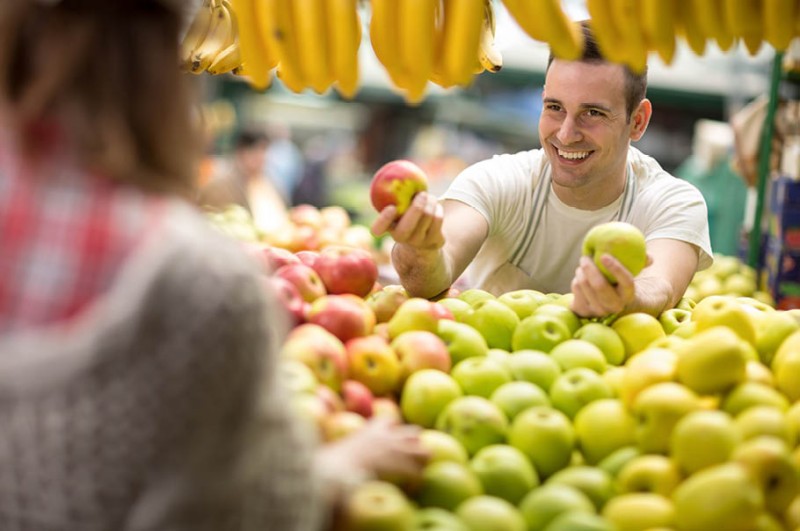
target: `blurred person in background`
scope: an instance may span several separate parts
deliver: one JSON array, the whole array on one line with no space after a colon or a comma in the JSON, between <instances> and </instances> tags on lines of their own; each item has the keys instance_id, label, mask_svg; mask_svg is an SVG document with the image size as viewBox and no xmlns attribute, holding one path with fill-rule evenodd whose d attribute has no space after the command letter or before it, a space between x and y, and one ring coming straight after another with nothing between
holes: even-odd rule
<instances>
[{"instance_id":1,"label":"blurred person in background","mask_svg":"<svg viewBox=\"0 0 800 531\"><path fill-rule=\"evenodd\" d=\"M324 447L292 416L286 391L276 374L278 347L285 331L283 312L264 289L264 279L236 242L220 235L191 202L202 142L192 117L193 101L188 78L176 68L183 3L177 0L5 0L0 3L0 426L0 529L57 530L311 530L323 527L329 506L346 493L347 486L381 471L416 474L425 460L414 427L372 422L365 430Z\"/></svg>"},{"instance_id":2,"label":"blurred person in background","mask_svg":"<svg viewBox=\"0 0 800 531\"><path fill-rule=\"evenodd\" d=\"M266 154L264 174L265 178L274 185L286 204L291 206L293 193L304 173L305 160L302 151L293 140L291 129L286 124L274 123L267 126L267 132L269 139L269 143Z\"/></svg>"},{"instance_id":3,"label":"blurred person in background","mask_svg":"<svg viewBox=\"0 0 800 531\"><path fill-rule=\"evenodd\" d=\"M389 232L395 241L391 257L404 287L415 296L434 297L446 290L467 270L471 285L497 294L526 287L548 293L573 293L571 309L580 316L591 317L639 311L656 315L678 303L695 272L712 264L706 204L700 192L690 184L665 172L655 160L630 145L644 135L652 113L652 104L646 97L646 71L637 75L623 65L607 62L602 56L586 22L582 22L585 48L580 60L570 61L549 57L538 130L542 149L499 155L471 166L458 175L441 199L429 193L419 193L399 221L394 206L386 207L371 226L374 234ZM619 281L612 285L589 257L581 256L583 238L592 226L616 220L632 223L646 235L648 265L636 278L612 256L604 255L602 263Z\"/></svg>"}]
</instances>

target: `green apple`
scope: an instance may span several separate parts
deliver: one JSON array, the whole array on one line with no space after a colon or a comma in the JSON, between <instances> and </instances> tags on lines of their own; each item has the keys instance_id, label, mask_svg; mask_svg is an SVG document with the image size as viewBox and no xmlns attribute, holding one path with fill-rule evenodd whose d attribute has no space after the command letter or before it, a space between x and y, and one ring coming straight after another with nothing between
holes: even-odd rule
<instances>
[{"instance_id":1,"label":"green apple","mask_svg":"<svg viewBox=\"0 0 800 531\"><path fill-rule=\"evenodd\" d=\"M792 445L796 439L797 435L793 432L790 424L784 412L779 409L769 406L753 406L739 413L734 419L735 424L744 441L763 436L769 436L779 438L788 445Z\"/></svg>"},{"instance_id":2,"label":"green apple","mask_svg":"<svg viewBox=\"0 0 800 531\"><path fill-rule=\"evenodd\" d=\"M520 320L529 316L541 305L548 303L550 299L546 295L539 291L531 289L519 289L504 293L498 296L497 300L504 304L516 312Z\"/></svg>"},{"instance_id":3,"label":"green apple","mask_svg":"<svg viewBox=\"0 0 800 531\"><path fill-rule=\"evenodd\" d=\"M572 333L568 327L561 318L552 315L542 314L534 314L520 321L512 336L512 352L527 349L548 352L559 343L571 338Z\"/></svg>"},{"instance_id":4,"label":"green apple","mask_svg":"<svg viewBox=\"0 0 800 531\"><path fill-rule=\"evenodd\" d=\"M649 492L631 492L617 496L608 502L602 511L602 516L614 525L618 531L638 531L661 528L667 529L672 527L675 522L675 510L674 505L670 499L662 495Z\"/></svg>"},{"instance_id":5,"label":"green apple","mask_svg":"<svg viewBox=\"0 0 800 531\"><path fill-rule=\"evenodd\" d=\"M795 435L794 441L790 441L790 446L800 446L800 400L791 405L785 414L785 417L789 432Z\"/></svg>"},{"instance_id":6,"label":"green apple","mask_svg":"<svg viewBox=\"0 0 800 531\"><path fill-rule=\"evenodd\" d=\"M465 522L453 513L449 511L436 507L429 507L416 510L414 524L410 531L470 531Z\"/></svg>"},{"instance_id":7,"label":"green apple","mask_svg":"<svg viewBox=\"0 0 800 531\"><path fill-rule=\"evenodd\" d=\"M395 311L393 315L388 322L388 330L390 339L393 339L404 332L415 330L424 330L436 333L438 323L441 317L435 305L438 304L423 298L412 297L402 303Z\"/></svg>"},{"instance_id":8,"label":"green apple","mask_svg":"<svg viewBox=\"0 0 800 531\"><path fill-rule=\"evenodd\" d=\"M553 347L550 352L550 356L557 361L560 367L565 371L575 368L587 368L597 373L603 373L607 367L606 359L599 347L588 341L577 339L568 339Z\"/></svg>"},{"instance_id":9,"label":"green apple","mask_svg":"<svg viewBox=\"0 0 800 531\"><path fill-rule=\"evenodd\" d=\"M768 366L770 365L778 349L784 340L800 328L800 323L791 315L784 311L773 311L771 312L763 312L758 320L758 325L755 330L756 334L755 341L755 345L761 362Z\"/></svg>"},{"instance_id":10,"label":"green apple","mask_svg":"<svg viewBox=\"0 0 800 531\"><path fill-rule=\"evenodd\" d=\"M697 332L718 326L725 326L732 330L740 337L751 344L755 345L755 330L749 312L737 301L735 297L723 295L712 295L698 302L692 313L692 321L697 323Z\"/></svg>"},{"instance_id":11,"label":"green apple","mask_svg":"<svg viewBox=\"0 0 800 531\"><path fill-rule=\"evenodd\" d=\"M636 397L633 402L632 412L637 421L636 438L639 448L646 453L664 453L668 451L670 438L675 424L685 415L702 407L702 403L698 396L686 386L672 382L664 382L655 384L641 391Z\"/></svg>"},{"instance_id":12,"label":"green apple","mask_svg":"<svg viewBox=\"0 0 800 531\"><path fill-rule=\"evenodd\" d=\"M400 399L400 406L403 417L406 421L427 428L435 426L437 417L444 408L454 400L464 395L462 388L452 376L435 369L423 369L411 374L403 387Z\"/></svg>"},{"instance_id":13,"label":"green apple","mask_svg":"<svg viewBox=\"0 0 800 531\"><path fill-rule=\"evenodd\" d=\"M550 400L546 392L536 385L530 382L521 381L512 381L501 385L490 395L490 400L502 410L511 422L522 411L533 406L550 406Z\"/></svg>"},{"instance_id":14,"label":"green apple","mask_svg":"<svg viewBox=\"0 0 800 531\"><path fill-rule=\"evenodd\" d=\"M601 375L591 369L584 367L578 367L567 370L559 376L550 388L549 394L551 405L572 419L585 406L593 401L603 399L612 398L613 391Z\"/></svg>"},{"instance_id":15,"label":"green apple","mask_svg":"<svg viewBox=\"0 0 800 531\"><path fill-rule=\"evenodd\" d=\"M422 507L438 507L452 512L464 501L472 497L483 494L483 489L479 479L468 465L452 461L437 461L427 465L422 472L421 484L415 493L414 500Z\"/></svg>"},{"instance_id":16,"label":"green apple","mask_svg":"<svg viewBox=\"0 0 800 531\"><path fill-rule=\"evenodd\" d=\"M511 349L511 341L513 333L520 321L516 313L510 308L496 299L487 299L475 302L472 306L473 311L463 315L464 322L479 331L486 341L489 348L500 348L506 350Z\"/></svg>"},{"instance_id":17,"label":"green apple","mask_svg":"<svg viewBox=\"0 0 800 531\"><path fill-rule=\"evenodd\" d=\"M650 344L646 350L654 348L666 349L675 351L686 339L673 334L666 336L662 338L657 339Z\"/></svg>"},{"instance_id":18,"label":"green apple","mask_svg":"<svg viewBox=\"0 0 800 531\"><path fill-rule=\"evenodd\" d=\"M391 483L380 481L368 481L359 485L355 489L347 498L343 511L347 529L355 531L406 531L411 528L414 520L414 508L399 488Z\"/></svg>"},{"instance_id":19,"label":"green apple","mask_svg":"<svg viewBox=\"0 0 800 531\"><path fill-rule=\"evenodd\" d=\"M436 422L436 429L448 433L457 439L465 448L469 455L473 455L482 448L489 445L505 442L509 422L504 413L493 403L486 398L475 396L464 396L456 399L449 403L439 415Z\"/></svg>"},{"instance_id":20,"label":"green apple","mask_svg":"<svg viewBox=\"0 0 800 531\"><path fill-rule=\"evenodd\" d=\"M626 359L643 350L649 346L652 342L666 335L660 322L654 316L641 312L636 312L624 315L614 320L611 326L619 335L625 347L625 355Z\"/></svg>"},{"instance_id":21,"label":"green apple","mask_svg":"<svg viewBox=\"0 0 800 531\"><path fill-rule=\"evenodd\" d=\"M526 381L535 384L546 392L548 392L553 383L562 371L558 363L546 353L539 351L528 349L524 349L511 352L507 365L515 380Z\"/></svg>"},{"instance_id":22,"label":"green apple","mask_svg":"<svg viewBox=\"0 0 800 531\"><path fill-rule=\"evenodd\" d=\"M672 497L675 508L675 526L682 531L705 531L714 530L737 531L749 531L755 529L756 521L764 506L764 497L758 485L754 482L750 473L739 463L723 463L700 470L682 482L673 492Z\"/></svg>"},{"instance_id":23,"label":"green apple","mask_svg":"<svg viewBox=\"0 0 800 531\"><path fill-rule=\"evenodd\" d=\"M701 394L712 394L726 391L746 379L747 355L742 343L734 331L724 326L714 326L698 332L677 349L678 357L676 372L678 380L693 390Z\"/></svg>"},{"instance_id":24,"label":"green apple","mask_svg":"<svg viewBox=\"0 0 800 531\"><path fill-rule=\"evenodd\" d=\"M583 340L595 344L602 352L608 365L614 366L618 366L622 364L625 358L625 347L618 333L612 328L601 323L595 322L589 322L580 327L574 334L573 338Z\"/></svg>"},{"instance_id":25,"label":"green apple","mask_svg":"<svg viewBox=\"0 0 800 531\"><path fill-rule=\"evenodd\" d=\"M503 499L487 495L481 495L467 499L456 508L455 514L469 524L471 531L494 531L500 529L504 531L526 531L526 523L521 513L514 505Z\"/></svg>"},{"instance_id":26,"label":"green apple","mask_svg":"<svg viewBox=\"0 0 800 531\"><path fill-rule=\"evenodd\" d=\"M469 457L466 450L460 442L449 434L433 429L425 429L420 432L419 437L420 443L429 453L428 464L438 461L452 461L464 464L469 463Z\"/></svg>"},{"instance_id":27,"label":"green apple","mask_svg":"<svg viewBox=\"0 0 800 531\"><path fill-rule=\"evenodd\" d=\"M664 455L646 454L635 457L622 467L617 476L617 486L620 493L646 492L668 497L672 492L682 481L681 473L674 461Z\"/></svg>"},{"instance_id":28,"label":"green apple","mask_svg":"<svg viewBox=\"0 0 800 531\"><path fill-rule=\"evenodd\" d=\"M508 370L510 371L508 365L508 361L510 354L507 350L496 348L490 348L487 352L487 357L499 363Z\"/></svg>"},{"instance_id":29,"label":"green apple","mask_svg":"<svg viewBox=\"0 0 800 531\"><path fill-rule=\"evenodd\" d=\"M786 525L786 529L795 530L800 528L800 496L797 496L792 502L787 510L785 515Z\"/></svg>"},{"instance_id":30,"label":"green apple","mask_svg":"<svg viewBox=\"0 0 800 531\"><path fill-rule=\"evenodd\" d=\"M597 465L600 468L604 470L616 478L624 466L633 459L639 455L643 455L638 446L632 445L630 446L624 446L615 450L602 459Z\"/></svg>"},{"instance_id":31,"label":"green apple","mask_svg":"<svg viewBox=\"0 0 800 531\"><path fill-rule=\"evenodd\" d=\"M597 511L590 499L581 491L568 485L560 484L546 484L529 492L519 504L519 508L527 524L529 531L544 531L552 521L561 514L568 512L583 512L589 514L593 514Z\"/></svg>"},{"instance_id":32,"label":"green apple","mask_svg":"<svg viewBox=\"0 0 800 531\"><path fill-rule=\"evenodd\" d=\"M732 417L724 411L714 410L701 410L690 412L677 422L673 430L670 441L670 455L674 461L683 473L690 475L700 470L726 461L742 439L741 435L735 425Z\"/></svg>"},{"instance_id":33,"label":"green apple","mask_svg":"<svg viewBox=\"0 0 800 531\"><path fill-rule=\"evenodd\" d=\"M645 267L647 259L645 239L644 235L640 229L628 223L619 221L614 221L598 225L589 230L585 236L583 242L582 251L583 255L591 257L597 266L611 284L616 284L616 279L606 268L602 263L601 259L604 254L608 254L616 259L634 276L638 275L641 270Z\"/></svg>"},{"instance_id":34,"label":"green apple","mask_svg":"<svg viewBox=\"0 0 800 531\"><path fill-rule=\"evenodd\" d=\"M654 348L648 348L631 358L625 366L618 391L620 399L630 408L633 404L634 400L641 391L656 383L672 381L675 377L677 364L677 354L671 350Z\"/></svg>"},{"instance_id":35,"label":"green apple","mask_svg":"<svg viewBox=\"0 0 800 531\"><path fill-rule=\"evenodd\" d=\"M470 461L470 467L480 480L485 494L498 497L515 505L531 490L539 485L538 474L529 460L521 451L507 444L495 444L480 449Z\"/></svg>"},{"instance_id":36,"label":"green apple","mask_svg":"<svg viewBox=\"0 0 800 531\"><path fill-rule=\"evenodd\" d=\"M279 364L280 378L285 387L293 394L313 393L319 385L319 381L312 369L302 362L298 360L289 358L282 358Z\"/></svg>"},{"instance_id":37,"label":"green apple","mask_svg":"<svg viewBox=\"0 0 800 531\"><path fill-rule=\"evenodd\" d=\"M684 296L678 302L675 307L681 309L687 310L691 312L696 305L696 300L690 297Z\"/></svg>"},{"instance_id":38,"label":"green apple","mask_svg":"<svg viewBox=\"0 0 800 531\"><path fill-rule=\"evenodd\" d=\"M556 302L551 302L540 305L533 313L533 315L550 315L559 319L566 325L569 330L571 335L575 333L582 325L580 318L567 306L565 306Z\"/></svg>"},{"instance_id":39,"label":"green apple","mask_svg":"<svg viewBox=\"0 0 800 531\"><path fill-rule=\"evenodd\" d=\"M761 383L746 381L738 384L725 394L721 403L721 408L734 417L749 407L761 405L774 407L782 411L788 410L790 404L788 399L783 394L772 387Z\"/></svg>"},{"instance_id":40,"label":"green apple","mask_svg":"<svg viewBox=\"0 0 800 531\"><path fill-rule=\"evenodd\" d=\"M782 392L793 402L800 400L800 349L795 350L793 349L797 344L797 339L792 339L797 336L798 332L795 332L784 341L773 359L771 366L773 371L777 388Z\"/></svg>"},{"instance_id":41,"label":"green apple","mask_svg":"<svg viewBox=\"0 0 800 531\"><path fill-rule=\"evenodd\" d=\"M676 328L672 333L670 337L675 337L685 339L691 338L696 331L697 323L693 321L689 321L683 323Z\"/></svg>"},{"instance_id":42,"label":"green apple","mask_svg":"<svg viewBox=\"0 0 800 531\"><path fill-rule=\"evenodd\" d=\"M559 484L568 485L578 489L582 492L591 500L597 511L600 511L603 507L615 494L615 486L612 476L607 472L597 467L585 465L574 465L558 471L547 480L546 484Z\"/></svg>"},{"instance_id":43,"label":"green apple","mask_svg":"<svg viewBox=\"0 0 800 531\"><path fill-rule=\"evenodd\" d=\"M457 363L452 369L450 375L459 384L466 395L475 395L487 398L499 387L504 384L512 381L512 376L509 370L502 364L487 356L467 358Z\"/></svg>"},{"instance_id":44,"label":"green apple","mask_svg":"<svg viewBox=\"0 0 800 531\"><path fill-rule=\"evenodd\" d=\"M634 418L620 400L612 398L606 398L593 401L585 406L575 415L573 424L577 439L578 446L589 465L596 465L620 449L634 445L636 441L635 437L636 423Z\"/></svg>"},{"instance_id":45,"label":"green apple","mask_svg":"<svg viewBox=\"0 0 800 531\"><path fill-rule=\"evenodd\" d=\"M517 415L513 421L508 431L508 443L522 451L532 461L540 478L547 478L570 463L576 443L576 439L573 427L569 418L558 410L545 406L536 406L525 410Z\"/></svg>"},{"instance_id":46,"label":"green apple","mask_svg":"<svg viewBox=\"0 0 800 531\"><path fill-rule=\"evenodd\" d=\"M472 306L467 302L461 299L454 297L446 297L439 300L438 303L448 309L453 315L455 320L459 322L464 322L466 316L472 312Z\"/></svg>"},{"instance_id":47,"label":"green apple","mask_svg":"<svg viewBox=\"0 0 800 531\"><path fill-rule=\"evenodd\" d=\"M451 320L443 319L438 322L436 333L446 344L449 352L453 366L463 360L472 357L477 357L486 356L489 348L484 338L479 332L469 325Z\"/></svg>"},{"instance_id":48,"label":"green apple","mask_svg":"<svg viewBox=\"0 0 800 531\"><path fill-rule=\"evenodd\" d=\"M483 300L491 300L497 298L493 294L485 290L477 288L470 288L460 292L456 297L457 298L466 302L472 306L476 303Z\"/></svg>"},{"instance_id":49,"label":"green apple","mask_svg":"<svg viewBox=\"0 0 800 531\"><path fill-rule=\"evenodd\" d=\"M621 384L625 371L625 366L611 366L602 374L602 378L605 380L612 392L614 397L619 397L621 389Z\"/></svg>"},{"instance_id":50,"label":"green apple","mask_svg":"<svg viewBox=\"0 0 800 531\"><path fill-rule=\"evenodd\" d=\"M678 308L672 308L662 312L659 316L658 319L667 335L671 334L682 324L691 320L692 311Z\"/></svg>"},{"instance_id":51,"label":"green apple","mask_svg":"<svg viewBox=\"0 0 800 531\"><path fill-rule=\"evenodd\" d=\"M552 520L545 531L618 531L613 524L598 514L591 514L580 512L567 512L561 514Z\"/></svg>"},{"instance_id":52,"label":"green apple","mask_svg":"<svg viewBox=\"0 0 800 531\"><path fill-rule=\"evenodd\" d=\"M748 440L739 445L732 453L731 460L740 463L751 473L764 494L766 509L774 514L781 515L785 512L794 498L800 494L800 468L794 461L788 445L782 440L771 437L762 437Z\"/></svg>"},{"instance_id":53,"label":"green apple","mask_svg":"<svg viewBox=\"0 0 800 531\"><path fill-rule=\"evenodd\" d=\"M748 360L746 367L746 377L747 381L762 384L774 388L775 386L774 377L769 367L759 361L752 360Z\"/></svg>"}]
</instances>

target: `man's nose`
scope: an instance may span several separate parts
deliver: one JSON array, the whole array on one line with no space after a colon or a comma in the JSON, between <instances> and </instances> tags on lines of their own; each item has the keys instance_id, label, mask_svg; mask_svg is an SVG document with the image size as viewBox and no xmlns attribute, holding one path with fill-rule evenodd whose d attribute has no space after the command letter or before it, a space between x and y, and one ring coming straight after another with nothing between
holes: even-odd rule
<instances>
[{"instance_id":1,"label":"man's nose","mask_svg":"<svg viewBox=\"0 0 800 531\"><path fill-rule=\"evenodd\" d=\"M580 139L582 136L580 129L574 117L567 115L561 123L557 134L557 138L562 145L567 145Z\"/></svg>"}]
</instances>

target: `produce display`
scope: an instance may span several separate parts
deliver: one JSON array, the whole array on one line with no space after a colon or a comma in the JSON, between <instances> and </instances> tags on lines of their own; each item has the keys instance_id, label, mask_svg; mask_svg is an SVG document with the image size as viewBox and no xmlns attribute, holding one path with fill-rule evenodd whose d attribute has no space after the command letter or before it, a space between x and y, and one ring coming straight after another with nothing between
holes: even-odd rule
<instances>
[{"instance_id":1,"label":"produce display","mask_svg":"<svg viewBox=\"0 0 800 531\"><path fill-rule=\"evenodd\" d=\"M446 87L471 85L475 75L485 71L496 72L502 67L502 56L494 46L495 26L494 8L501 3L530 38L549 44L558 58L575 59L580 54L583 36L577 23L567 17L560 0L373 0L204 0L183 41L182 67L189 72L217 74L232 73L244 76L255 89L262 90L270 86L274 72L288 89L297 93L309 89L321 94L333 86L344 98L353 98L359 86L359 49L362 43L362 14L368 22L369 42L393 85L411 104L423 100L429 82ZM703 55L710 40L727 52L740 40L754 56L765 42L779 51L786 50L792 38L798 35L800 8L795 0L586 0L591 25L603 53L609 60L628 65L634 72L643 70L649 53L656 52L667 65L673 61L677 40L683 40L696 55Z\"/></svg>"},{"instance_id":2,"label":"produce display","mask_svg":"<svg viewBox=\"0 0 800 531\"><path fill-rule=\"evenodd\" d=\"M421 478L379 477L358 486L346 501L341 530L647 530L796 530L800 523L800 316L796 311L781 311L754 296L754 275L736 257L718 257L713 269L697 274L696 300L688 297L658 317L636 313L604 320L580 318L569 309L570 295L521 289L496 296L474 287L452 292L436 301L412 297L399 285L379 283L375 258L365 237L360 247L308 235L332 229L323 219L338 220L340 237L349 227L340 210L301 206L291 214L293 226L307 228L304 249L293 251L241 230L242 219L215 217L213 223L230 234L246 234L244 245L264 268L265 276L295 320L281 351L282 377L292 391L297 414L315 426L322 441L333 441L363 427L367 418L385 416L422 427L421 441L432 454ZM633 269L642 264L639 234L612 223L588 238L585 253L589 255L606 240L625 240Z\"/></svg>"}]
</instances>

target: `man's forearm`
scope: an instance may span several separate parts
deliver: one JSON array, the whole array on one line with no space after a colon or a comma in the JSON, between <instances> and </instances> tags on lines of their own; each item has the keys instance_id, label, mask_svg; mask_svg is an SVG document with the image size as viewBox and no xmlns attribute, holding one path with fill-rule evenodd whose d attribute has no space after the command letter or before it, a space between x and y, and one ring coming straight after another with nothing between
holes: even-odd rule
<instances>
[{"instance_id":1,"label":"man's forearm","mask_svg":"<svg viewBox=\"0 0 800 531\"><path fill-rule=\"evenodd\" d=\"M417 297L432 298L446 290L450 287L453 281L451 268L447 261L442 248L431 250L423 250L407 245L396 243L393 248L392 255L393 264L400 278L401 283L410 295Z\"/></svg>"},{"instance_id":2,"label":"man's forearm","mask_svg":"<svg viewBox=\"0 0 800 531\"><path fill-rule=\"evenodd\" d=\"M657 317L664 311L675 306L679 300L680 296L676 297L672 285L665 279L653 277L635 279L636 297L625 309L623 313L644 312Z\"/></svg>"}]
</instances>

